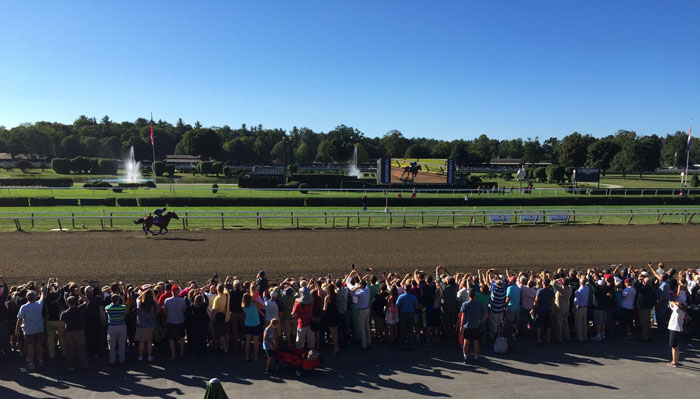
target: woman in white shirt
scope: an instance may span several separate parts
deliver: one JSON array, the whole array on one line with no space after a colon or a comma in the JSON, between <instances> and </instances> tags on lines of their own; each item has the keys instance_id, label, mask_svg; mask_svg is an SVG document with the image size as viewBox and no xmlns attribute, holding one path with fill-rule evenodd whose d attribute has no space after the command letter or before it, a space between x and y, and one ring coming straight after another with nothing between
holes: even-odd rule
<instances>
[{"instance_id":1,"label":"woman in white shirt","mask_svg":"<svg viewBox=\"0 0 700 399\"><path fill-rule=\"evenodd\" d=\"M669 335L669 345L672 351L672 361L667 364L672 367L677 367L680 353L679 348L680 341L683 330L683 325L686 312L685 311L686 306L685 299L685 292L685 281L682 281L678 289L676 300L669 302L669 307L671 310L671 314L668 325Z\"/></svg>"}]
</instances>

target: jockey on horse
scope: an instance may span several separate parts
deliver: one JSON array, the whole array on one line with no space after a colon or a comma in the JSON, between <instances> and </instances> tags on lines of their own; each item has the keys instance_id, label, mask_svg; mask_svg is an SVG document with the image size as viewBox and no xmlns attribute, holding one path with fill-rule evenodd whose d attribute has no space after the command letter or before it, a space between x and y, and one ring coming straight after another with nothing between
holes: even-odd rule
<instances>
[{"instance_id":1,"label":"jockey on horse","mask_svg":"<svg viewBox=\"0 0 700 399\"><path fill-rule=\"evenodd\" d=\"M159 223L160 219L163 215L163 213L168 209L165 207L161 208L159 208L155 210L154 210L153 214L155 214L154 220L154 224L159 226L160 225Z\"/></svg>"}]
</instances>

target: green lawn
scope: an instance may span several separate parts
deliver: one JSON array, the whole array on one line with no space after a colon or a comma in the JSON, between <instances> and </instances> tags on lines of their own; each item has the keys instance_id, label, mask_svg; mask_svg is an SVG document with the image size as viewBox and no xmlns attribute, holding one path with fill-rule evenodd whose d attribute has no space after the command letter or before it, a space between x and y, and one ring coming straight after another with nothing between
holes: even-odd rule
<instances>
[{"instance_id":1,"label":"green lawn","mask_svg":"<svg viewBox=\"0 0 700 399\"><path fill-rule=\"evenodd\" d=\"M222 229L221 214L228 216L223 225L226 229L258 229L256 212L263 216L262 227L268 229L297 228L297 216L309 215L314 217L299 218L299 228L332 228L335 214L335 228L383 228L404 226L403 214L414 215L406 217L405 226L417 228L424 227L476 226L493 225L488 219L488 214L510 214L512 219L509 225L518 225L517 213L537 213L543 211L543 207L494 207L486 209L466 207L460 209L434 207L417 209L391 208L391 217L385 213L383 208L370 208L368 213L362 212L360 208L339 207L319 209L300 207L242 207L214 209L203 207L172 209L182 217L188 217L186 228L191 230L202 229ZM68 230L139 230L140 226L134 224L132 220L150 213L152 209L133 207L105 207L83 206L70 207L0 208L0 230L5 231L17 230L13 218L32 216L42 218L34 221L34 226L29 219L20 219L21 228L26 231L46 231L59 229L59 218L62 228ZM630 222L630 208L637 214L632 220L632 224L645 224L658 223L659 213L682 212L682 207L625 207L594 207L578 207L573 210L569 207L547 207L546 209L571 214L571 223L580 224L598 223L598 213L618 214L613 216L605 216L600 222L604 224L625 224ZM688 219L680 215L667 215L661 221L665 223L685 223ZM183 219L172 221L171 228L183 229ZM441 218L429 215L431 211L441 211ZM686 208L690 212L700 212L700 208ZM452 211L458 211L453 223ZM230 218L230 216L246 216L239 218ZM700 222L700 218L692 222ZM421 211L425 212L422 218Z\"/></svg>"},{"instance_id":2,"label":"green lawn","mask_svg":"<svg viewBox=\"0 0 700 399\"><path fill-rule=\"evenodd\" d=\"M79 174L56 174L53 170L49 169L42 170L38 169L33 169L29 170L25 173L18 169L14 168L12 170L0 169L0 179L5 178L70 178L76 183L82 183L95 180L110 180L119 178L119 175L101 175ZM176 183L236 183L238 179L222 176L206 176L186 174L178 174L172 178L165 176L156 178L157 182L164 184L172 181ZM151 178L151 176L145 176L145 178Z\"/></svg>"}]
</instances>

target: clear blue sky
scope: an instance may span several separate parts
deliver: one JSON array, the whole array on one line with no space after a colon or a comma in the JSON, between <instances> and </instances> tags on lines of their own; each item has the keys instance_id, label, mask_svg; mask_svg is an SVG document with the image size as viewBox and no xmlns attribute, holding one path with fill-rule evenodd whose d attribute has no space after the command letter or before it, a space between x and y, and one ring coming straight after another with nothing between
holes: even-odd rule
<instances>
[{"instance_id":1,"label":"clear blue sky","mask_svg":"<svg viewBox=\"0 0 700 399\"><path fill-rule=\"evenodd\" d=\"M174 122L181 116L188 124L199 120L206 126L249 124L290 129L295 125L325 132L342 123L357 128L369 136L380 136L394 128L411 137L460 138L470 139L484 133L496 138L561 137L575 130L601 137L623 128L646 134L686 130L691 118L700 119L700 1L680 1L384 1L24 1L4 1L0 9L0 124L7 127L42 120L70 123L81 114L120 121L149 116Z\"/></svg>"}]
</instances>

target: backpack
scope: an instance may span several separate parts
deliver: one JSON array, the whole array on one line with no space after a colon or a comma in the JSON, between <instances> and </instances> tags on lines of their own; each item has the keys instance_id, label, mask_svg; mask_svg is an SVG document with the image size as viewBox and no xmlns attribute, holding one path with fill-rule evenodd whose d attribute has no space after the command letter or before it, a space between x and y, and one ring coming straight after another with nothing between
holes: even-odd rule
<instances>
[{"instance_id":1,"label":"backpack","mask_svg":"<svg viewBox=\"0 0 700 399\"><path fill-rule=\"evenodd\" d=\"M493 348L494 352L501 354L509 353L508 352L508 343L506 338L502 336L500 336L495 340Z\"/></svg>"}]
</instances>

